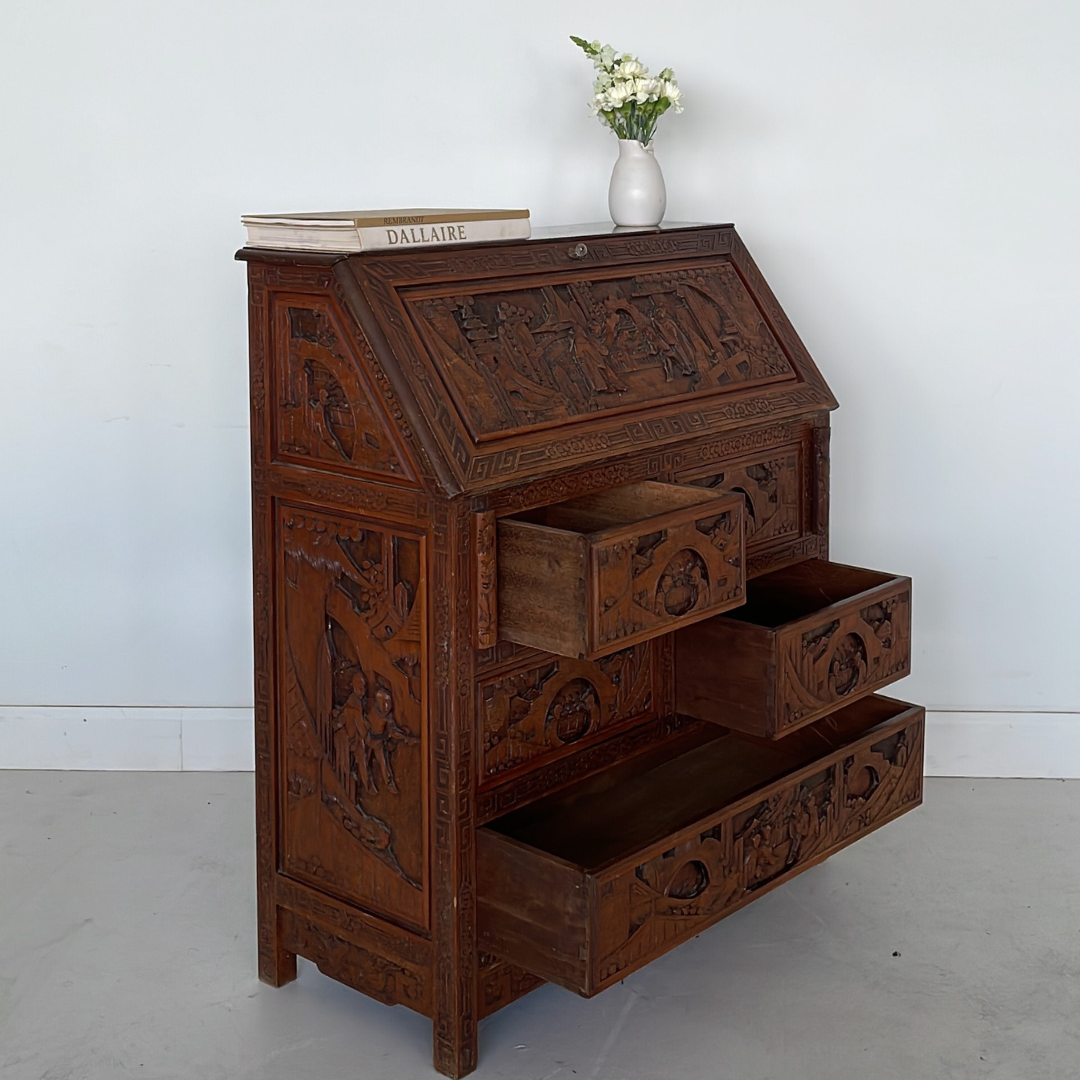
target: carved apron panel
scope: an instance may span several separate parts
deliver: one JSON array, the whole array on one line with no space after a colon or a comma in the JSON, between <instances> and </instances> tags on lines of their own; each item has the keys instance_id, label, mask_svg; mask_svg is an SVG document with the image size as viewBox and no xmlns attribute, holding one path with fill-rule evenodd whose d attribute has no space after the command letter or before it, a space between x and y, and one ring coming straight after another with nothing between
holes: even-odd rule
<instances>
[{"instance_id":1,"label":"carved apron panel","mask_svg":"<svg viewBox=\"0 0 1080 1080\"><path fill-rule=\"evenodd\" d=\"M337 893L367 909L423 927L428 919L425 892L424 658L423 547L421 539L346 518L283 506L279 518L281 543L280 606L282 623L280 667L284 684L283 751L287 798L282 812L284 872Z\"/></svg>"},{"instance_id":2,"label":"carved apron panel","mask_svg":"<svg viewBox=\"0 0 1080 1080\"><path fill-rule=\"evenodd\" d=\"M790 362L731 262L719 261L688 269L560 281L486 291L484 285L457 285L453 293L402 294L415 326L470 431L474 442L605 412L681 398L697 399L796 378Z\"/></svg>"},{"instance_id":3,"label":"carved apron panel","mask_svg":"<svg viewBox=\"0 0 1080 1080\"><path fill-rule=\"evenodd\" d=\"M613 730L639 723L656 715L657 707L655 644L650 642L627 648L593 663L549 654L522 667L487 678L478 686L478 710L483 752L479 758L481 788L500 782L529 768L544 765L572 751L594 743Z\"/></svg>"},{"instance_id":4,"label":"carved apron panel","mask_svg":"<svg viewBox=\"0 0 1080 1080\"><path fill-rule=\"evenodd\" d=\"M598 936L594 988L600 989L674 945L700 932L706 925L753 897L756 893L795 874L809 862L826 855L920 800L922 791L922 721L794 783L780 787L762 801L721 819L714 825L653 858L598 884Z\"/></svg>"},{"instance_id":5,"label":"carved apron panel","mask_svg":"<svg viewBox=\"0 0 1080 1080\"><path fill-rule=\"evenodd\" d=\"M907 673L910 668L910 592L905 590L860 609L846 613L828 623L785 635L780 646L780 688L783 705L779 718L780 728L804 724Z\"/></svg>"},{"instance_id":6,"label":"carved apron panel","mask_svg":"<svg viewBox=\"0 0 1080 1080\"><path fill-rule=\"evenodd\" d=\"M430 1012L431 990L428 969L392 959L370 950L290 911L284 915L286 936L295 950L312 961L326 974L388 1005L405 1004L416 1011L426 1014Z\"/></svg>"}]
</instances>

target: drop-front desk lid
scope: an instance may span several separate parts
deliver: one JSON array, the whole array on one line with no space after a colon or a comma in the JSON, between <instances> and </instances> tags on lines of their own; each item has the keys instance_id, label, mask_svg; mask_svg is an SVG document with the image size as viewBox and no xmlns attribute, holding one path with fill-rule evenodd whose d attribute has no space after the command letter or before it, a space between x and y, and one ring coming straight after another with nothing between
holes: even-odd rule
<instances>
[{"instance_id":1,"label":"drop-front desk lid","mask_svg":"<svg viewBox=\"0 0 1080 1080\"><path fill-rule=\"evenodd\" d=\"M834 407L834 397L731 225L678 225L650 230L621 230L603 225L538 231L532 239L350 255L335 268L348 302L395 385L449 492L488 489L636 451Z\"/></svg>"}]
</instances>

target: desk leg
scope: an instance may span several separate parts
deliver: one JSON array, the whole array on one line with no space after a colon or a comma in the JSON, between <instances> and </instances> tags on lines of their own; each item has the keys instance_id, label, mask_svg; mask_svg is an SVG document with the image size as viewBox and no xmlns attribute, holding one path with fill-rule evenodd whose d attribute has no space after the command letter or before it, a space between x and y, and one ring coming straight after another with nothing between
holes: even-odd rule
<instances>
[{"instance_id":1,"label":"desk leg","mask_svg":"<svg viewBox=\"0 0 1080 1080\"><path fill-rule=\"evenodd\" d=\"M285 949L282 944L280 909L272 906L268 921L271 925L265 926L262 916L264 906L260 901L259 948L259 976L260 980L274 987L279 987L297 979L297 959L296 954Z\"/></svg>"},{"instance_id":2,"label":"desk leg","mask_svg":"<svg viewBox=\"0 0 1080 1080\"><path fill-rule=\"evenodd\" d=\"M472 637L472 589L467 587L473 568L469 542L471 522L466 508L461 508L455 520L436 524L431 574L434 642L451 646L434 650L430 728L432 732L434 796L433 836L434 942L434 1068L450 1078L464 1077L476 1068L478 1012L475 883L474 769Z\"/></svg>"}]
</instances>

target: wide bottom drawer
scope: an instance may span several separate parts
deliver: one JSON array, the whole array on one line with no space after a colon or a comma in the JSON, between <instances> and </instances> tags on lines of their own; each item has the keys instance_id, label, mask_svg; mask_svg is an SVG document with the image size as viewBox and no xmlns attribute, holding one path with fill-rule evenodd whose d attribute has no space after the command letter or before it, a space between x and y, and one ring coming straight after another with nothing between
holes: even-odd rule
<instances>
[{"instance_id":1,"label":"wide bottom drawer","mask_svg":"<svg viewBox=\"0 0 1080 1080\"><path fill-rule=\"evenodd\" d=\"M478 931L480 948L584 996L591 996L770 889L921 802L924 709L885 697L864 698L777 742L706 726L677 743L624 763L489 823L477 832Z\"/></svg>"}]
</instances>

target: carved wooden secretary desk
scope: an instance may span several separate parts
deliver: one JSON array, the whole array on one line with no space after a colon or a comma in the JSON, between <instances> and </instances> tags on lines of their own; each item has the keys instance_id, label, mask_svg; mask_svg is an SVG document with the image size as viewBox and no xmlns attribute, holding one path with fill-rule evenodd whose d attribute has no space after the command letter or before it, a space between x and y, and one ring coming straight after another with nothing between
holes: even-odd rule
<instances>
[{"instance_id":1,"label":"carved wooden secretary desk","mask_svg":"<svg viewBox=\"0 0 1080 1080\"><path fill-rule=\"evenodd\" d=\"M433 1018L436 1069L453 1078L476 1068L477 1021L548 980L589 996L921 801L923 709L874 693L910 670L910 580L828 561L829 389L731 226L674 226L626 235L599 227L508 242L343 256L244 249L249 274L260 977L278 986L295 977L297 954L381 1002L403 1004Z\"/></svg>"}]
</instances>

